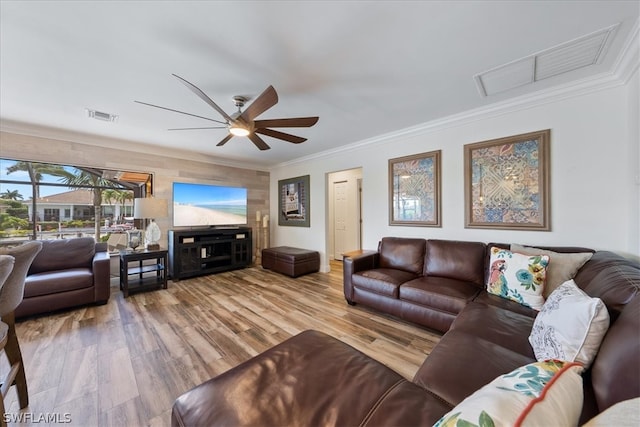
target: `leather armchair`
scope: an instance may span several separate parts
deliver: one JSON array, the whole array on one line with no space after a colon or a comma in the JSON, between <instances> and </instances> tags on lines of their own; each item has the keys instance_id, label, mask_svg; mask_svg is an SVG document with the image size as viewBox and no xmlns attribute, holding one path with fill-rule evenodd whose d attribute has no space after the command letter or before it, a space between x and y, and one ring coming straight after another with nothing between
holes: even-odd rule
<instances>
[{"instance_id":1,"label":"leather armchair","mask_svg":"<svg viewBox=\"0 0 640 427\"><path fill-rule=\"evenodd\" d=\"M22 303L16 308L15 313L17 318L59 310L93 303L104 304L108 301L110 294L110 261L106 243L97 243L90 237L42 241L42 249L33 261L27 275Z\"/></svg>"}]
</instances>

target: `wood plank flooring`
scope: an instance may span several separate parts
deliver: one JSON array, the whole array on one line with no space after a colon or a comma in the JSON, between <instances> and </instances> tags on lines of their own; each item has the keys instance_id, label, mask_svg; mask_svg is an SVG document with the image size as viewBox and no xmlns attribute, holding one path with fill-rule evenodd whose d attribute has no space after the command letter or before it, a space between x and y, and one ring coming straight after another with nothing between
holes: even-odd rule
<instances>
[{"instance_id":1,"label":"wood plank flooring","mask_svg":"<svg viewBox=\"0 0 640 427\"><path fill-rule=\"evenodd\" d=\"M323 331L353 346L410 379L440 338L439 334L359 306L349 307L343 298L341 262L333 262L331 273L316 273L293 279L256 267L169 283L169 289L136 294L124 299L118 288L118 278L112 280L111 298L107 305L83 308L30 319L17 323L17 330L25 362L31 405L21 412L31 414L32 419L45 414L56 414L59 420L68 417L74 426L169 426L172 403L183 392L306 329ZM8 413L20 414L14 386L5 400ZM18 425L47 425L26 422ZM3 356L0 369L6 369Z\"/></svg>"}]
</instances>

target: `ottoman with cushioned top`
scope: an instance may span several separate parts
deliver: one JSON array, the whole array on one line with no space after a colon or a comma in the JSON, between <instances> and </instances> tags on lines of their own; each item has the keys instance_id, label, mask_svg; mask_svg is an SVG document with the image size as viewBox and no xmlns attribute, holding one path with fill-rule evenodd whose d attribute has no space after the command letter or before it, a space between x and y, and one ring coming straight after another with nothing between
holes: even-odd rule
<instances>
[{"instance_id":1,"label":"ottoman with cushioned top","mask_svg":"<svg viewBox=\"0 0 640 427\"><path fill-rule=\"evenodd\" d=\"M320 261L320 257L318 252L304 249L286 246L268 248L262 250L262 267L292 277L297 277L302 275L319 271Z\"/></svg>"}]
</instances>

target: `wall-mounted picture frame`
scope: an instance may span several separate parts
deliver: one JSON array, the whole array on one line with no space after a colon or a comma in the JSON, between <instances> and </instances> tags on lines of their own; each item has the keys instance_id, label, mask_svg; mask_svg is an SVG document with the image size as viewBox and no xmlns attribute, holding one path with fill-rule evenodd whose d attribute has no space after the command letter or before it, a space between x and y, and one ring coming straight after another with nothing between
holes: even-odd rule
<instances>
[{"instance_id":1,"label":"wall-mounted picture frame","mask_svg":"<svg viewBox=\"0 0 640 427\"><path fill-rule=\"evenodd\" d=\"M550 182L549 177L550 129L464 145L465 215L465 228L473 228L550 231L551 227L550 220Z\"/></svg>"},{"instance_id":2,"label":"wall-mounted picture frame","mask_svg":"<svg viewBox=\"0 0 640 427\"><path fill-rule=\"evenodd\" d=\"M292 178L278 181L279 196L278 201L279 212L278 221L278 225L283 226L289 226L310 227L310 189L309 185L310 179L309 175Z\"/></svg>"},{"instance_id":3,"label":"wall-mounted picture frame","mask_svg":"<svg viewBox=\"0 0 640 427\"><path fill-rule=\"evenodd\" d=\"M435 227L441 227L441 172L440 168L441 150L429 152L397 158L390 159L388 167L389 179L389 225L395 225Z\"/></svg>"}]
</instances>

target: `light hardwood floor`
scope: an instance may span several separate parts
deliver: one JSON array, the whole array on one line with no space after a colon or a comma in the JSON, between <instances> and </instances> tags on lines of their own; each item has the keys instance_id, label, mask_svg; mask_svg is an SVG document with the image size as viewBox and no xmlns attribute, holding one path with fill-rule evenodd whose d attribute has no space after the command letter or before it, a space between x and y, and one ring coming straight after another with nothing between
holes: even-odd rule
<instances>
[{"instance_id":1,"label":"light hardwood floor","mask_svg":"<svg viewBox=\"0 0 640 427\"><path fill-rule=\"evenodd\" d=\"M136 294L124 299L118 288L118 278L112 280L111 299L107 305L78 309L18 322L17 330L25 361L31 406L22 411L36 417L56 413L59 419L70 418L72 426L166 426L170 424L171 407L176 397L193 387L306 329L323 331L353 346L410 379L439 339L439 334L359 306L349 307L343 298L341 262L332 262L332 273L315 273L294 279L255 267L169 283L169 289ZM8 413L19 414L16 394L13 389L5 400Z\"/></svg>"}]
</instances>

